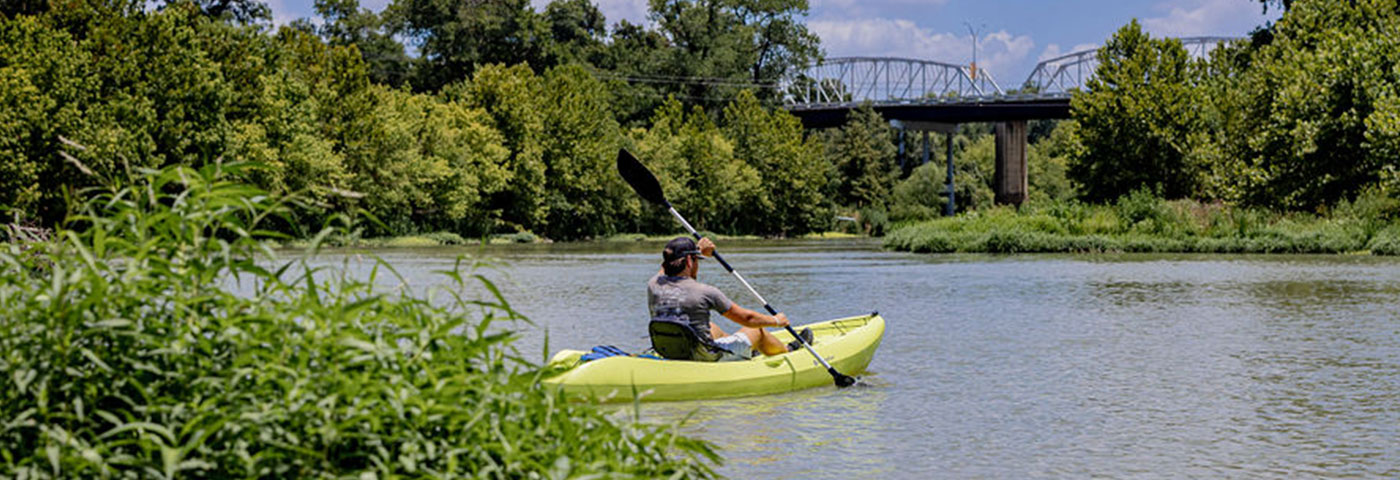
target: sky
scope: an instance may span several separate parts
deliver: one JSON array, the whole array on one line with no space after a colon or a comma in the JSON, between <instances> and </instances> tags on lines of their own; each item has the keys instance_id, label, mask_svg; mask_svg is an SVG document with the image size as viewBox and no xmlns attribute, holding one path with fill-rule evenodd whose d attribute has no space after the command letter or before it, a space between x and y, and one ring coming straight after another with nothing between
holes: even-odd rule
<instances>
[{"instance_id":1,"label":"sky","mask_svg":"<svg viewBox=\"0 0 1400 480\"><path fill-rule=\"evenodd\" d=\"M972 60L973 46L971 30L976 32L978 64L1002 85L1019 85L1041 60L1101 45L1113 32L1135 18L1154 36L1243 36L1258 26L1278 18L1277 8L1265 14L1259 0L809 0L811 9L805 20L810 30L819 36L827 57L860 56L886 56L912 58L964 64ZM621 19L647 24L647 0L594 0L611 25ZM315 16L311 0L268 0L277 24L285 24L298 18ZM381 11L389 0L360 0L363 7ZM537 10L542 10L549 0L531 0Z\"/></svg>"}]
</instances>

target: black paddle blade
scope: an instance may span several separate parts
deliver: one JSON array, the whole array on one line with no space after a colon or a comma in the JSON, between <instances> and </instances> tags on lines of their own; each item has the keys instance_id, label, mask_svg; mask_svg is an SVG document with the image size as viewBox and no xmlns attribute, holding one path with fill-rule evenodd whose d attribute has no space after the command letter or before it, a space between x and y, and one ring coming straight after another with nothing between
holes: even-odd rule
<instances>
[{"instance_id":1,"label":"black paddle blade","mask_svg":"<svg viewBox=\"0 0 1400 480\"><path fill-rule=\"evenodd\" d=\"M829 373L833 376L835 384L839 387L843 388L851 386L856 383L856 378L842 374L838 372L833 368L829 369Z\"/></svg>"},{"instance_id":2,"label":"black paddle blade","mask_svg":"<svg viewBox=\"0 0 1400 480\"><path fill-rule=\"evenodd\" d=\"M641 162L625 149L619 149L617 160L617 167L619 172L624 179L644 200L668 207L670 206L657 179Z\"/></svg>"}]
</instances>

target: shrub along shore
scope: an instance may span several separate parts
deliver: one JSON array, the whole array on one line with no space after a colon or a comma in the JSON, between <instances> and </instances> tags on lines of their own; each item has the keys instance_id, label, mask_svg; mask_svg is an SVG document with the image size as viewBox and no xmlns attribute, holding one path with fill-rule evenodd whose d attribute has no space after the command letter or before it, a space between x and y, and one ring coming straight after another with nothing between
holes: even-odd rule
<instances>
[{"instance_id":1,"label":"shrub along shore","mask_svg":"<svg viewBox=\"0 0 1400 480\"><path fill-rule=\"evenodd\" d=\"M47 236L12 228L0 244L0 414L0 478L575 478L709 478L719 458L711 444L679 435L674 428L621 421L586 404L572 403L536 381L542 371L513 347L514 331L528 322L478 270L481 262L464 256L448 271L446 288L419 293L377 286L375 277L394 274L392 266L381 263L366 280L309 265L304 255L284 261L268 248L266 224L291 213L298 201L236 183L248 165L209 165L204 168L168 167L87 191L67 209L70 215ZM348 234L344 229L327 229L315 239Z\"/></svg>"},{"instance_id":2,"label":"shrub along shore","mask_svg":"<svg viewBox=\"0 0 1400 480\"><path fill-rule=\"evenodd\" d=\"M1322 214L1289 214L1186 200L1166 201L1140 190L1109 204L1094 205L1070 201L1027 205L1018 210L1008 207L985 209L956 216L903 225L894 229L885 239L886 248L925 253L970 252L1005 253L1062 252L1295 253L1312 253L1400 255L1400 224L1385 213L1395 211L1395 200L1381 195L1367 195Z\"/></svg>"},{"instance_id":3,"label":"shrub along shore","mask_svg":"<svg viewBox=\"0 0 1400 480\"><path fill-rule=\"evenodd\" d=\"M436 232L426 234L384 237L361 237L357 235L334 236L322 240L316 245L330 247L383 248L452 246L464 246L552 243L556 240L541 237L529 232L510 234L498 234L483 238L468 238L449 232ZM676 237L689 235L683 231L669 234L647 234L639 233L619 234L588 240L573 240L575 242L625 243L630 242L664 242ZM833 232L810 233L793 238L810 239L832 239L865 238L865 235L833 231ZM765 239L758 235L729 235L701 232L706 237L722 242L741 240L748 241ZM292 248L308 248L314 243L309 239L287 241L278 246Z\"/></svg>"}]
</instances>

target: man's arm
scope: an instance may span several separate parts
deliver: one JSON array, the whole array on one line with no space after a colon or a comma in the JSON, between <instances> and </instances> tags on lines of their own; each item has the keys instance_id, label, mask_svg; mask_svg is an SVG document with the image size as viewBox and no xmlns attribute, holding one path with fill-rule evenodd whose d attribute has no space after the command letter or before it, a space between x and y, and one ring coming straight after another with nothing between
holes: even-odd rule
<instances>
[{"instance_id":1,"label":"man's arm","mask_svg":"<svg viewBox=\"0 0 1400 480\"><path fill-rule=\"evenodd\" d=\"M745 327L757 328L782 327L790 324L785 314L779 312L775 317L742 307L737 304L730 302L730 308L723 313L725 317ZM713 257L716 247L709 238L701 238L697 246L702 252L702 256Z\"/></svg>"},{"instance_id":2,"label":"man's arm","mask_svg":"<svg viewBox=\"0 0 1400 480\"><path fill-rule=\"evenodd\" d=\"M731 307L723 313L725 317L745 327L757 328L778 327L782 327L790 325L785 313L778 313L775 317L742 307L737 304L731 304Z\"/></svg>"}]
</instances>

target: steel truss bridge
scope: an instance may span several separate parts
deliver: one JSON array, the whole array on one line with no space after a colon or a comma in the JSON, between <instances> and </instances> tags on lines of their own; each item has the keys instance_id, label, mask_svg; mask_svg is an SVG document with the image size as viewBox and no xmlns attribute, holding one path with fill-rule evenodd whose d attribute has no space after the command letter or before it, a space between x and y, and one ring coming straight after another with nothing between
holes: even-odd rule
<instances>
[{"instance_id":1,"label":"steel truss bridge","mask_svg":"<svg viewBox=\"0 0 1400 480\"><path fill-rule=\"evenodd\" d=\"M1040 62L1014 92L1006 91L989 72L973 70L971 66L926 60L888 57L835 57L813 65L780 84L787 109L811 129L843 125L849 112L867 103L899 129L899 156L902 167L908 167L904 132L923 132L923 164L931 161L929 131L947 135L945 215L953 215L955 205L953 136L958 123L996 122L996 154L993 187L997 203L1021 205L1028 193L1027 144L1027 119L1069 118L1071 93L1084 88L1098 67L1097 49L1074 52ZM1191 37L1178 39L1192 56L1202 58L1223 42L1237 40L1230 37Z\"/></svg>"},{"instance_id":2,"label":"steel truss bridge","mask_svg":"<svg viewBox=\"0 0 1400 480\"><path fill-rule=\"evenodd\" d=\"M810 66L780 84L786 108L810 127L828 127L842 124L848 111L868 102L889 119L957 123L1068 117L1069 98L1073 91L1084 88L1098 66L1097 48L1070 53L1039 62L1028 77L1016 90L1009 92L988 72L970 66L936 61L893 57L847 57L831 58ZM1202 58L1223 42L1239 40L1235 37L1208 36L1178 38L1192 56Z\"/></svg>"}]
</instances>

